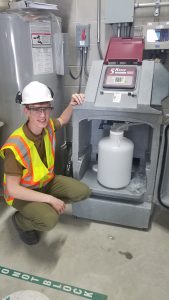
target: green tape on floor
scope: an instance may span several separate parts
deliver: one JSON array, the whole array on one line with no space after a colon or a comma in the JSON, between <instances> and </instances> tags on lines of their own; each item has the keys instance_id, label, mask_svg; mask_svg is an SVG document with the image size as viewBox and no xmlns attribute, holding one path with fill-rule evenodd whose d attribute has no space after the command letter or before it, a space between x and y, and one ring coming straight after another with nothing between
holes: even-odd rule
<instances>
[{"instance_id":1,"label":"green tape on floor","mask_svg":"<svg viewBox=\"0 0 169 300\"><path fill-rule=\"evenodd\" d=\"M59 282L40 277L33 275L25 273L15 270L0 266L0 274L12 277L18 279L22 280L36 284L48 287L54 289L64 292L82 297L87 299L96 300L107 300L107 296L106 295L87 290L69 285Z\"/></svg>"}]
</instances>

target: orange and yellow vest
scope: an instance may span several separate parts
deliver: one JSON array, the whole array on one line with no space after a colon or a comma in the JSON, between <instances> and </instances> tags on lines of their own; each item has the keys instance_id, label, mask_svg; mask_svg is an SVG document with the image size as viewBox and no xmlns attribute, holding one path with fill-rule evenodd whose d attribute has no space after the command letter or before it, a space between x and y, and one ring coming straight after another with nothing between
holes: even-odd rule
<instances>
[{"instance_id":1,"label":"orange and yellow vest","mask_svg":"<svg viewBox=\"0 0 169 300\"><path fill-rule=\"evenodd\" d=\"M23 167L23 173L20 182L21 185L28 188L35 189L40 188L46 185L54 176L54 171L55 149L56 139L53 120L51 118L48 125L45 129L44 141L45 145L46 156L47 162L47 168L42 161L34 144L34 142L27 138L23 130L23 126L14 131L9 137L5 143L2 147L0 151L0 155L3 159L5 158L4 149L11 149L14 154L16 159ZM8 205L12 205L14 198L8 193L6 185L6 176L4 173L4 197Z\"/></svg>"}]
</instances>

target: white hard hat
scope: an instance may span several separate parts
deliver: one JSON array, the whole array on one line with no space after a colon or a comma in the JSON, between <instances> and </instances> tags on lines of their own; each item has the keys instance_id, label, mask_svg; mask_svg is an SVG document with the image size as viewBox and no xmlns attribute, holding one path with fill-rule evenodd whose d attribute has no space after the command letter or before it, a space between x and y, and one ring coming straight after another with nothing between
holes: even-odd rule
<instances>
[{"instance_id":1,"label":"white hard hat","mask_svg":"<svg viewBox=\"0 0 169 300\"><path fill-rule=\"evenodd\" d=\"M44 102L52 101L53 99L53 93L46 85L41 83L37 81L33 81L24 87L22 94L22 100L21 104L26 105L26 104L30 104Z\"/></svg>"}]
</instances>

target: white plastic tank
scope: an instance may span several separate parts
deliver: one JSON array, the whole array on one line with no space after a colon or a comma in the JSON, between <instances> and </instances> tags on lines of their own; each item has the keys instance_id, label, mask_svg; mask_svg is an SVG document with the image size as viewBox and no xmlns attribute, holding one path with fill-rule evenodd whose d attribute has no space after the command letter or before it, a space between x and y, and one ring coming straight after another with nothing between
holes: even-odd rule
<instances>
[{"instance_id":1,"label":"white plastic tank","mask_svg":"<svg viewBox=\"0 0 169 300\"><path fill-rule=\"evenodd\" d=\"M109 137L104 137L99 141L98 150L98 169L97 178L99 182L105 187L117 189L118 188L122 188L128 185L131 179L131 175L133 155L134 145L132 141L127 138L123 136L124 131L116 131L111 129Z\"/></svg>"}]
</instances>

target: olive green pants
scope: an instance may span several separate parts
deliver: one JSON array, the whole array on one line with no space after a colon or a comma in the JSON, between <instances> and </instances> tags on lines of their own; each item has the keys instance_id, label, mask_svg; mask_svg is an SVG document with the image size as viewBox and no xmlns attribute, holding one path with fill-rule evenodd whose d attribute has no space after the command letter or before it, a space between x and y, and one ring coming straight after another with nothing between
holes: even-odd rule
<instances>
[{"instance_id":1,"label":"olive green pants","mask_svg":"<svg viewBox=\"0 0 169 300\"><path fill-rule=\"evenodd\" d=\"M16 221L18 225L21 229L25 231L34 230L43 231L47 231L53 228L57 223L59 219L59 216L52 206L46 203L35 202L31 202L17 199L15 199L12 206L20 212L16 214ZM82 200L88 198L91 192L87 185L75 179L68 177L60 175L55 175L55 177L43 188L36 190L46 194L49 194L62 200L66 203L70 203Z\"/></svg>"}]
</instances>

